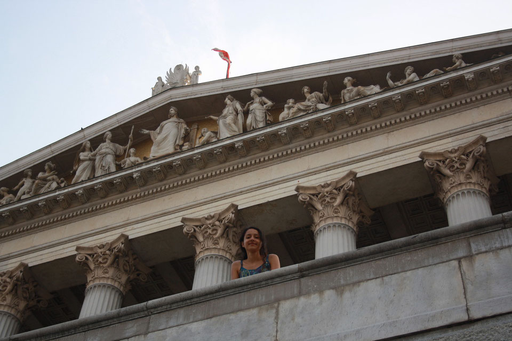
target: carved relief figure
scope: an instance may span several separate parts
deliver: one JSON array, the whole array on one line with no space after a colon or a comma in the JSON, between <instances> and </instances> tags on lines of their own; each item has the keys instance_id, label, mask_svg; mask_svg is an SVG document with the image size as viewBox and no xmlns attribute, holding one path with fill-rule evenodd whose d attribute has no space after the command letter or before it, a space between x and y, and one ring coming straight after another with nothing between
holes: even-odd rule
<instances>
[{"instance_id":1,"label":"carved relief figure","mask_svg":"<svg viewBox=\"0 0 512 341\"><path fill-rule=\"evenodd\" d=\"M33 187L31 195L42 194L67 185L66 181L64 179L57 176L56 167L52 162L47 162L45 165L45 172L40 172L37 177Z\"/></svg>"},{"instance_id":2,"label":"carved relief figure","mask_svg":"<svg viewBox=\"0 0 512 341\"><path fill-rule=\"evenodd\" d=\"M3 205L5 205L14 201L15 197L11 194L7 192L10 190L6 187L1 187L0 190L0 195L2 195L2 199L0 199L0 206Z\"/></svg>"},{"instance_id":3,"label":"carved relief figure","mask_svg":"<svg viewBox=\"0 0 512 341\"><path fill-rule=\"evenodd\" d=\"M272 117L268 111L274 104L274 103L264 97L260 97L262 93L262 90L256 88L251 90L250 94L253 100L247 103L244 108L244 112L249 111L247 120L246 125L248 131L253 130L253 129L266 126L267 123L272 123Z\"/></svg>"},{"instance_id":4,"label":"carved relief figure","mask_svg":"<svg viewBox=\"0 0 512 341\"><path fill-rule=\"evenodd\" d=\"M26 198L30 196L34 185L35 180L33 179L32 178L32 170L27 168L24 172L24 178L20 181L18 185L11 190L15 191L19 189L19 190L14 201L18 201L18 200Z\"/></svg>"},{"instance_id":5,"label":"carved relief figure","mask_svg":"<svg viewBox=\"0 0 512 341\"><path fill-rule=\"evenodd\" d=\"M93 151L91 145L90 141L85 141L82 145L75 158L73 169L76 173L72 181L72 184L90 179L94 177L95 169L95 157L91 155Z\"/></svg>"},{"instance_id":6,"label":"carved relief figure","mask_svg":"<svg viewBox=\"0 0 512 341\"><path fill-rule=\"evenodd\" d=\"M456 70L456 69L471 65L472 64L466 64L462 59L462 54L458 53L453 55L452 60L454 64L454 65L450 67L446 67L442 68L446 71L449 71Z\"/></svg>"},{"instance_id":7,"label":"carved relief figure","mask_svg":"<svg viewBox=\"0 0 512 341\"><path fill-rule=\"evenodd\" d=\"M117 171L116 170L116 156L120 156L123 155L128 146L122 146L118 144L111 142L112 137L112 133L108 130L104 135L105 142L101 143L94 152L91 153L90 156L95 158L95 177ZM133 136L130 134L128 145L133 140Z\"/></svg>"},{"instance_id":8,"label":"carved relief figure","mask_svg":"<svg viewBox=\"0 0 512 341\"><path fill-rule=\"evenodd\" d=\"M295 106L295 104L296 104L294 99L288 99L285 105L284 106L284 111L280 114L279 119L279 121L283 121L292 118L291 113L292 115L292 110Z\"/></svg>"},{"instance_id":9,"label":"carved relief figure","mask_svg":"<svg viewBox=\"0 0 512 341\"><path fill-rule=\"evenodd\" d=\"M346 77L343 82L347 89L342 90L341 95L341 103L345 103L358 98L363 97L380 92L381 90L379 85L361 86L354 87L353 84L357 81L350 77Z\"/></svg>"},{"instance_id":10,"label":"carved relief figure","mask_svg":"<svg viewBox=\"0 0 512 341\"><path fill-rule=\"evenodd\" d=\"M195 71L193 71L190 77L190 83L191 85L196 84L198 84L199 76L203 74L202 73L199 66L195 66Z\"/></svg>"},{"instance_id":11,"label":"carved relief figure","mask_svg":"<svg viewBox=\"0 0 512 341\"><path fill-rule=\"evenodd\" d=\"M445 73L444 72L438 69L434 69L422 77L423 79L427 78L441 74Z\"/></svg>"},{"instance_id":12,"label":"carved relief figure","mask_svg":"<svg viewBox=\"0 0 512 341\"><path fill-rule=\"evenodd\" d=\"M415 72L414 74L414 68L411 66L407 66L404 71L405 73L406 78L401 80L398 82L393 82L390 77L391 77L391 72L388 72L386 78L388 85L392 88L414 82L420 80L420 79Z\"/></svg>"},{"instance_id":13,"label":"carved relief figure","mask_svg":"<svg viewBox=\"0 0 512 341\"><path fill-rule=\"evenodd\" d=\"M171 88L179 86L183 86L187 84L187 81L189 77L189 68L185 63L185 67L181 64L179 64L175 66L174 71L170 68L166 75L166 80L169 87Z\"/></svg>"},{"instance_id":14,"label":"carved relief figure","mask_svg":"<svg viewBox=\"0 0 512 341\"><path fill-rule=\"evenodd\" d=\"M171 154L180 150L180 146L184 145L184 139L189 130L186 124L186 122L178 117L178 109L172 106L169 111L168 120L163 121L155 131L146 130L141 128L140 133L145 134L149 134L153 142L150 154L150 158L155 158Z\"/></svg>"},{"instance_id":15,"label":"carved relief figure","mask_svg":"<svg viewBox=\"0 0 512 341\"><path fill-rule=\"evenodd\" d=\"M136 155L136 150L135 148L131 148L129 151L129 157L128 157L124 159L119 163L122 169L128 168L136 165L137 164L142 162L142 160L138 157Z\"/></svg>"},{"instance_id":16,"label":"carved relief figure","mask_svg":"<svg viewBox=\"0 0 512 341\"><path fill-rule=\"evenodd\" d=\"M157 77L157 81L152 89L152 94L153 96L165 90L166 88L166 86L161 77Z\"/></svg>"},{"instance_id":17,"label":"carved relief figure","mask_svg":"<svg viewBox=\"0 0 512 341\"><path fill-rule=\"evenodd\" d=\"M332 98L327 90L327 84L326 80L323 84L323 93L315 92L311 93L310 87L306 86L302 87L302 92L306 98L306 101L297 103L291 111L290 117L294 117L299 116L319 110L324 109L330 107L332 102Z\"/></svg>"},{"instance_id":18,"label":"carved relief figure","mask_svg":"<svg viewBox=\"0 0 512 341\"><path fill-rule=\"evenodd\" d=\"M218 138L221 139L243 133L243 125L244 117L243 110L240 103L236 100L230 95L228 95L225 100L226 106L223 110L221 115L218 117L211 115L207 117L217 121L219 129Z\"/></svg>"},{"instance_id":19,"label":"carved relief figure","mask_svg":"<svg viewBox=\"0 0 512 341\"><path fill-rule=\"evenodd\" d=\"M201 131L201 135L199 137L199 141L197 145L200 146L204 145L208 143L217 141L218 140L217 136L217 132L211 131L207 128L203 128Z\"/></svg>"}]
</instances>

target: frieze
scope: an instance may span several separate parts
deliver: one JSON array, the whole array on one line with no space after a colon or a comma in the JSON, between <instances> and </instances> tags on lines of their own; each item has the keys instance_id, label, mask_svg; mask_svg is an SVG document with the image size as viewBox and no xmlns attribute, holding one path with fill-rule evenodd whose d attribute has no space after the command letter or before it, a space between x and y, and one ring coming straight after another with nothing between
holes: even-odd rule
<instances>
[{"instance_id":1,"label":"frieze","mask_svg":"<svg viewBox=\"0 0 512 341\"><path fill-rule=\"evenodd\" d=\"M0 226L24 224L24 220L40 219L49 213L57 216L13 229L6 229L0 233L0 238L85 214L147 196L153 193L165 191L187 184L203 180L287 155L302 152L311 148L353 138L374 131L387 128L434 114L439 114L450 109L468 105L512 91L512 86L507 86L422 110L418 110L422 103L415 95L411 101L406 102L403 110L398 112L394 106L385 108L382 103L388 101L395 103L392 98L422 89L428 97L424 104L432 103L443 99L427 95L431 85L448 81L452 83L459 82L468 83L468 74L490 73L491 65L473 66L431 79L398 87L392 90L374 95L370 98L362 98L340 106L330 108L266 127L260 131L249 132L233 137L228 141L219 141L171 156L165 160L157 160L137 165L139 171L150 172L157 167L161 169L171 169L171 172L160 173L146 180L141 188L152 185L152 190L139 192L135 196L129 193L137 184L129 170L123 171L63 188L43 195L37 200L26 199L22 202L10 204L0 208L1 217ZM349 126L344 114L348 110L367 112L365 120L361 119L358 125ZM304 127L324 127L320 130L315 128L315 141L305 143ZM230 166L224 169L208 172L209 167L240 159L236 167ZM107 184L108 192L104 199L94 188L99 184ZM37 207L31 210L32 217L20 215L20 207ZM281 152L268 156L270 151L288 144L289 152ZM109 196L127 192L126 197L112 201L108 201ZM44 200L55 204L43 209L37 204ZM479 81L477 87L493 86L492 82ZM470 91L468 87L458 88L454 95L462 95L461 91ZM163 181L170 181L176 177L180 178L162 186L154 186ZM297 135L289 133L297 128L303 134ZM234 146L242 142L245 147L245 151ZM80 205L84 205L81 200L86 201L88 208L80 210ZM235 153L227 154L226 148L234 149ZM503 60L494 62L494 64L505 64ZM270 135L275 135L277 139L268 139ZM375 117L379 118L378 122L372 123ZM416 104L408 108L412 100ZM248 148L257 144L259 148ZM322 135L329 135L320 141ZM78 194L86 193L87 198ZM259 158L258 153L266 154ZM98 200L105 201L95 205ZM508 69L502 66L499 70ZM300 148L295 147L300 142ZM342 120L337 119L341 114ZM209 159L210 154L215 158ZM268 149L261 148L268 145Z\"/></svg>"}]
</instances>

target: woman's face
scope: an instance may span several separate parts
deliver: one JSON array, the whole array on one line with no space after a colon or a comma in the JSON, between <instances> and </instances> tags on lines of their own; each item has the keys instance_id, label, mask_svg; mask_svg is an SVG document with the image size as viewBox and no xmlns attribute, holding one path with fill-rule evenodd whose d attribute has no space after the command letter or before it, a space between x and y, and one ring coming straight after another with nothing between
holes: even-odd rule
<instances>
[{"instance_id":1,"label":"woman's face","mask_svg":"<svg viewBox=\"0 0 512 341\"><path fill-rule=\"evenodd\" d=\"M246 250L247 251L259 251L261 248L262 244L259 233L256 229L250 229L246 231L242 245Z\"/></svg>"},{"instance_id":2,"label":"woman's face","mask_svg":"<svg viewBox=\"0 0 512 341\"><path fill-rule=\"evenodd\" d=\"M91 144L88 140L85 144L85 150L90 150L91 148Z\"/></svg>"}]
</instances>

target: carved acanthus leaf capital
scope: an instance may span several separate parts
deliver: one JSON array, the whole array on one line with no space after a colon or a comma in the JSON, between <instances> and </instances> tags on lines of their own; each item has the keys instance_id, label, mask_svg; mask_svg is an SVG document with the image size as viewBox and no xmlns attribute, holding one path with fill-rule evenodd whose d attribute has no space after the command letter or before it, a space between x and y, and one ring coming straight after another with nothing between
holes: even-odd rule
<instances>
[{"instance_id":1,"label":"carved acanthus leaf capital","mask_svg":"<svg viewBox=\"0 0 512 341\"><path fill-rule=\"evenodd\" d=\"M241 228L241 222L238 217L238 205L231 204L225 209L218 213L212 214L199 218L191 218L183 217L182 222L184 225L184 234L191 239L196 250L196 260L206 255L215 254L224 256L233 261L240 248L239 241L239 235Z\"/></svg>"},{"instance_id":2,"label":"carved acanthus leaf capital","mask_svg":"<svg viewBox=\"0 0 512 341\"><path fill-rule=\"evenodd\" d=\"M90 247L77 246L76 250L78 253L75 260L86 269L87 283L87 287L99 283L103 283L112 285L118 288L124 294L131 288L130 281L137 278L142 281L147 281L147 275L151 270L143 263L138 258L131 248L129 241L128 236L122 234L111 242Z\"/></svg>"},{"instance_id":3,"label":"carved acanthus leaf capital","mask_svg":"<svg viewBox=\"0 0 512 341\"><path fill-rule=\"evenodd\" d=\"M445 203L452 194L461 190L468 189L475 189L484 192L488 197L491 191L496 190L496 184L499 181L489 168L486 157L486 137L480 136L468 144L462 146L441 152L421 152L419 157L423 160L425 167L435 183L437 196Z\"/></svg>"},{"instance_id":4,"label":"carved acanthus leaf capital","mask_svg":"<svg viewBox=\"0 0 512 341\"><path fill-rule=\"evenodd\" d=\"M339 179L315 186L298 186L294 189L298 194L298 200L308 209L312 216L314 221L312 228L313 232L325 224L336 222L345 224L349 226L357 233L358 231L358 222L370 223L370 217L373 213L365 203L356 185L356 173L350 170L346 175Z\"/></svg>"},{"instance_id":5,"label":"carved acanthus leaf capital","mask_svg":"<svg viewBox=\"0 0 512 341\"><path fill-rule=\"evenodd\" d=\"M22 322L26 315L28 308L35 306L47 307L47 300L52 297L47 291L40 287L29 271L28 265L24 263L19 263L13 270L0 272L0 310L12 314Z\"/></svg>"}]
</instances>

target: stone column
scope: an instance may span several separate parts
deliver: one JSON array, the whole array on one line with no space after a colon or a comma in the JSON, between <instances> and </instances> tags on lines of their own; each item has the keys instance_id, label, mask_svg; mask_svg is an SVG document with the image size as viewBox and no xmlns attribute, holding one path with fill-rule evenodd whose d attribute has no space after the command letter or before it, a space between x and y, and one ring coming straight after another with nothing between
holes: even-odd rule
<instances>
[{"instance_id":1,"label":"stone column","mask_svg":"<svg viewBox=\"0 0 512 341\"><path fill-rule=\"evenodd\" d=\"M370 223L370 215L374 213L368 207L363 200L356 185L356 177L357 173L350 171L346 175L339 179L315 186L298 186L294 189L298 194L298 199L308 209L312 216L314 221L312 227L315 237L315 259L354 250L356 249L356 241L359 222Z\"/></svg>"},{"instance_id":2,"label":"stone column","mask_svg":"<svg viewBox=\"0 0 512 341\"><path fill-rule=\"evenodd\" d=\"M240 248L239 241L239 235L241 226L241 222L238 218L238 205L232 204L219 213L212 214L199 218L181 218L184 225L184 234L191 239L196 250L195 263L195 273L193 285L193 289L197 289L225 282L231 280L231 265Z\"/></svg>"},{"instance_id":3,"label":"stone column","mask_svg":"<svg viewBox=\"0 0 512 341\"><path fill-rule=\"evenodd\" d=\"M8 337L17 333L26 315L28 308L38 305L41 307L47 306L47 300L52 296L38 285L31 275L28 266L24 263L20 263L12 270L0 273L0 338Z\"/></svg>"},{"instance_id":4,"label":"stone column","mask_svg":"<svg viewBox=\"0 0 512 341\"><path fill-rule=\"evenodd\" d=\"M491 216L490 197L490 191L495 190L498 179L490 170L486 158L486 137L480 136L468 144L442 152L421 152L419 157L424 161L424 165L435 184L436 195L442 200L447 213L449 226Z\"/></svg>"},{"instance_id":5,"label":"stone column","mask_svg":"<svg viewBox=\"0 0 512 341\"><path fill-rule=\"evenodd\" d=\"M76 257L76 261L83 266L86 270L87 281L84 301L79 318L82 318L99 314L120 308L125 294L131 288L130 281L134 279L138 279L144 281L147 279L146 274L152 271L140 261L137 256L131 249L128 236L122 234L112 242L89 247L79 246L75 249L79 253Z\"/></svg>"}]
</instances>

